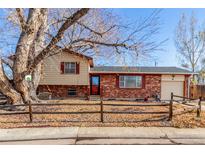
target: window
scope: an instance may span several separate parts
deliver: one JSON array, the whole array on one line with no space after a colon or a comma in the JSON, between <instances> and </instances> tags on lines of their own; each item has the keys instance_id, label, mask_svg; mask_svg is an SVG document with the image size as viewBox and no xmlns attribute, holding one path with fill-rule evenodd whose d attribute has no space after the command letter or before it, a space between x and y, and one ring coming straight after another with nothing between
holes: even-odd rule
<instances>
[{"instance_id":1,"label":"window","mask_svg":"<svg viewBox=\"0 0 205 154\"><path fill-rule=\"evenodd\" d=\"M68 74L76 74L76 63L74 62L65 62L64 65L65 69L64 67L64 72Z\"/></svg>"},{"instance_id":2,"label":"window","mask_svg":"<svg viewBox=\"0 0 205 154\"><path fill-rule=\"evenodd\" d=\"M122 88L141 88L142 86L142 76L120 76L119 79L119 87Z\"/></svg>"},{"instance_id":3,"label":"window","mask_svg":"<svg viewBox=\"0 0 205 154\"><path fill-rule=\"evenodd\" d=\"M68 96L76 96L77 94L76 89L68 89Z\"/></svg>"}]
</instances>

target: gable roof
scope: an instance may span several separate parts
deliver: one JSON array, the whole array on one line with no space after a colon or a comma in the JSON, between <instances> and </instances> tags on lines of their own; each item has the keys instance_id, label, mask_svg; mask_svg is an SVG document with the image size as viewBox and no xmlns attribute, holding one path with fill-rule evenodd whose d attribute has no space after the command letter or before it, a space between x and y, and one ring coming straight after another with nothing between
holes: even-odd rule
<instances>
[{"instance_id":1,"label":"gable roof","mask_svg":"<svg viewBox=\"0 0 205 154\"><path fill-rule=\"evenodd\" d=\"M81 53L76 52L66 48L63 48L62 50L63 52L67 52L67 53L75 55L79 57L86 58L89 62L89 63L92 68L94 64L93 63L93 58L85 55Z\"/></svg>"},{"instance_id":2,"label":"gable roof","mask_svg":"<svg viewBox=\"0 0 205 154\"><path fill-rule=\"evenodd\" d=\"M58 50L62 50L62 52L66 52L70 54L75 55L79 57L86 58L88 61L91 67L93 67L94 63L93 65L93 58L85 55L84 54L73 51L67 48L62 48L58 46L55 46L55 49ZM12 60L16 59L15 58L15 55L10 55L8 58Z\"/></svg>"},{"instance_id":3,"label":"gable roof","mask_svg":"<svg viewBox=\"0 0 205 154\"><path fill-rule=\"evenodd\" d=\"M180 68L176 67L134 67L118 66L98 66L91 68L91 73L137 73L154 74L193 74L193 73L185 69Z\"/></svg>"},{"instance_id":4,"label":"gable roof","mask_svg":"<svg viewBox=\"0 0 205 154\"><path fill-rule=\"evenodd\" d=\"M89 60L93 60L93 58L85 55L81 53L76 52L66 48L63 48L62 51L75 55L81 57L83 57Z\"/></svg>"}]
</instances>

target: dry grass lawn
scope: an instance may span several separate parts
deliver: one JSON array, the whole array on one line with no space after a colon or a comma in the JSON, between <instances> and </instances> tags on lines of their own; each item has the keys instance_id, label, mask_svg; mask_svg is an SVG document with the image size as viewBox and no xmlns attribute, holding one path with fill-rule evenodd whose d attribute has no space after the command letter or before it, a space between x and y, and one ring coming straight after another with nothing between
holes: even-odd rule
<instances>
[{"instance_id":1,"label":"dry grass lawn","mask_svg":"<svg viewBox=\"0 0 205 154\"><path fill-rule=\"evenodd\" d=\"M31 124L29 121L29 115L0 115L0 128L8 128L31 127L48 127L79 126L83 127L84 126L91 127L95 126L103 127L107 126L120 127L129 126L134 127L143 126L147 127L151 126L164 127L162 126L171 127L178 127L182 128L187 127L185 128L201 127L205 127L205 112L201 112L201 118L199 119L196 118L196 111L191 108L178 104L174 104L174 116L172 121L167 121L168 114L145 114L104 114L104 123L100 122L100 113L94 114L48 114L43 114L33 115L33 121ZM82 106L78 105L74 105L72 106L37 106L33 107L33 111L46 112L52 111L55 112L59 112L63 111L68 112L91 111L100 111L100 105L93 106L89 105ZM105 106L104 109L106 111L126 111L149 112L155 111L169 112L169 106L151 107L147 106L143 107L123 106L119 107L115 106ZM70 100L52 100L47 102L52 103L87 103L91 104L95 103L99 103L99 101L92 101L78 100L72 99L74 100L68 99ZM114 101L104 101L104 103L115 104L143 104L143 102ZM5 112L9 111L0 110L0 113ZM145 120L151 120L148 122Z\"/></svg>"}]
</instances>

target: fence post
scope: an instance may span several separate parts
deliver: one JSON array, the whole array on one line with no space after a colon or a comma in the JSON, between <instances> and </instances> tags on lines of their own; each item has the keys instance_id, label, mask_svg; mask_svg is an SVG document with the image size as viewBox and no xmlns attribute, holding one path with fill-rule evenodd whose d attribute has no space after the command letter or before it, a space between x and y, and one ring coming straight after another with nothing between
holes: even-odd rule
<instances>
[{"instance_id":1,"label":"fence post","mask_svg":"<svg viewBox=\"0 0 205 154\"><path fill-rule=\"evenodd\" d=\"M171 98L169 108L169 119L167 120L171 121L172 120L173 112L173 93L171 93Z\"/></svg>"},{"instance_id":2,"label":"fence post","mask_svg":"<svg viewBox=\"0 0 205 154\"><path fill-rule=\"evenodd\" d=\"M104 122L103 115L103 99L101 98L100 104L100 108L101 120L102 124Z\"/></svg>"},{"instance_id":3,"label":"fence post","mask_svg":"<svg viewBox=\"0 0 205 154\"><path fill-rule=\"evenodd\" d=\"M32 108L31 102L30 100L29 103L29 114L30 122L34 122L33 121Z\"/></svg>"},{"instance_id":4,"label":"fence post","mask_svg":"<svg viewBox=\"0 0 205 154\"><path fill-rule=\"evenodd\" d=\"M197 118L201 117L200 116L201 110L201 101L202 97L199 97L198 105L197 110Z\"/></svg>"}]
</instances>

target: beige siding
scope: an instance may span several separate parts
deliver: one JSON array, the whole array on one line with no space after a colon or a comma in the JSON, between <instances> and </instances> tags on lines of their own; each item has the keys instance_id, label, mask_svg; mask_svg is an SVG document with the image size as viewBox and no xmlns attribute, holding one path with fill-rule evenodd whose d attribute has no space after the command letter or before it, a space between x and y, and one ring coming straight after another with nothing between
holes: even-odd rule
<instances>
[{"instance_id":1,"label":"beige siding","mask_svg":"<svg viewBox=\"0 0 205 154\"><path fill-rule=\"evenodd\" d=\"M89 85L89 64L87 59L85 58L79 57L75 55L64 52L63 52L56 55L49 57L44 61L43 68L42 73L43 71L41 78L40 85ZM61 74L60 71L60 63L62 62L79 62L80 64L80 73L78 74Z\"/></svg>"},{"instance_id":2,"label":"beige siding","mask_svg":"<svg viewBox=\"0 0 205 154\"><path fill-rule=\"evenodd\" d=\"M185 76L183 75L177 75L171 76L173 75L162 75L162 81L184 81L185 80Z\"/></svg>"}]
</instances>

